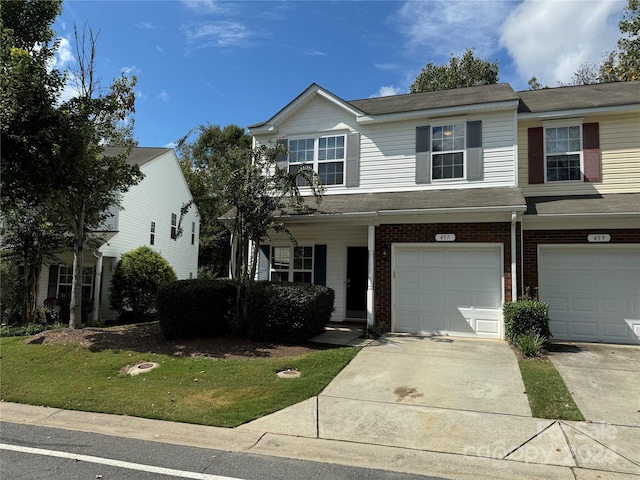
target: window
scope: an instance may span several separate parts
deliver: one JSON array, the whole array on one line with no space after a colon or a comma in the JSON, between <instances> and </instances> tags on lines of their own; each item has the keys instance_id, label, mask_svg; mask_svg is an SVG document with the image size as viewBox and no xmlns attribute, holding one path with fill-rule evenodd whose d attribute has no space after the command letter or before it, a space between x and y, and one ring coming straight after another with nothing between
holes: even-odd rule
<instances>
[{"instance_id":1,"label":"window","mask_svg":"<svg viewBox=\"0 0 640 480\"><path fill-rule=\"evenodd\" d=\"M288 151L289 157L289 172L294 173L303 165L307 165L317 172L323 185L344 185L345 145L345 136L342 135L316 138L294 139L289 141ZM303 178L298 178L298 186L304 186L306 183Z\"/></svg>"},{"instance_id":2,"label":"window","mask_svg":"<svg viewBox=\"0 0 640 480\"><path fill-rule=\"evenodd\" d=\"M271 262L271 281L285 282L289 281L298 282L312 283L313 279L313 247L303 247L298 246L294 247L272 247Z\"/></svg>"},{"instance_id":3,"label":"window","mask_svg":"<svg viewBox=\"0 0 640 480\"><path fill-rule=\"evenodd\" d=\"M191 237L191 244L194 245L195 243L195 222L192 222Z\"/></svg>"},{"instance_id":4,"label":"window","mask_svg":"<svg viewBox=\"0 0 640 480\"><path fill-rule=\"evenodd\" d=\"M155 222L151 222L150 231L150 245L154 245L155 239Z\"/></svg>"},{"instance_id":5,"label":"window","mask_svg":"<svg viewBox=\"0 0 640 480\"><path fill-rule=\"evenodd\" d=\"M170 235L171 239L177 239L177 215L173 213L171 215L171 230Z\"/></svg>"},{"instance_id":6,"label":"window","mask_svg":"<svg viewBox=\"0 0 640 480\"><path fill-rule=\"evenodd\" d=\"M432 149L432 180L438 180L464 178L465 127L465 123L460 123L432 127Z\"/></svg>"},{"instance_id":7,"label":"window","mask_svg":"<svg viewBox=\"0 0 640 480\"><path fill-rule=\"evenodd\" d=\"M70 296L73 282L73 267L70 265L60 265L58 271L58 289L57 294L60 295ZM93 267L83 267L82 282L82 299L88 299L92 298L93 288Z\"/></svg>"},{"instance_id":8,"label":"window","mask_svg":"<svg viewBox=\"0 0 640 480\"><path fill-rule=\"evenodd\" d=\"M562 181L582 181L581 157L582 143L580 126L563 126L561 127L549 127L545 128L545 145L546 179L549 182Z\"/></svg>"}]
</instances>

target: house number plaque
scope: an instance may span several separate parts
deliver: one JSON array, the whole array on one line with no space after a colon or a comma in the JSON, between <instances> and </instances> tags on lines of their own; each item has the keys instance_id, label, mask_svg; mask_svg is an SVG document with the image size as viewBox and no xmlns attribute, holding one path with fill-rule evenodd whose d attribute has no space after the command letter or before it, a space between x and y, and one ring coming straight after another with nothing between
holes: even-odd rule
<instances>
[{"instance_id":1,"label":"house number plaque","mask_svg":"<svg viewBox=\"0 0 640 480\"><path fill-rule=\"evenodd\" d=\"M434 239L438 242L451 242L455 241L455 234L436 234Z\"/></svg>"},{"instance_id":2,"label":"house number plaque","mask_svg":"<svg viewBox=\"0 0 640 480\"><path fill-rule=\"evenodd\" d=\"M608 242L612 239L611 238L609 234L592 234L588 235L588 242L593 243L603 243Z\"/></svg>"}]
</instances>

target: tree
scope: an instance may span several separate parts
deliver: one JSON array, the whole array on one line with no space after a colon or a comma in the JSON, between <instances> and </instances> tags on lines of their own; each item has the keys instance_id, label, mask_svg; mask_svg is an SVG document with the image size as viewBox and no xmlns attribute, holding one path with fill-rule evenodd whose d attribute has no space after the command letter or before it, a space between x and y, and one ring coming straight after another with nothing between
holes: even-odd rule
<instances>
[{"instance_id":1,"label":"tree","mask_svg":"<svg viewBox=\"0 0 640 480\"><path fill-rule=\"evenodd\" d=\"M224 276L228 274L230 254L230 232L217 219L230 208L220 199L220 191L226 179L227 168L225 166L227 152L236 148L251 148L251 136L245 133L241 127L234 125L228 125L223 128L217 125L201 125L191 131L177 143L182 170L200 214L199 277L207 276L211 277ZM186 140L195 132L199 133L197 139L191 142Z\"/></svg>"},{"instance_id":2,"label":"tree","mask_svg":"<svg viewBox=\"0 0 640 480\"><path fill-rule=\"evenodd\" d=\"M231 208L231 213L226 216L226 224L230 231L234 242L234 250L232 254L232 278L237 288L236 305L236 331L243 331L246 325L246 290L255 278L260 243L267 239L269 230L288 232L283 223L278 221L275 214L286 209L303 212L308 208L300 192L299 185L308 185L317 202L321 200L322 189L318 176L309 166L303 166L293 173L278 166L277 159L286 153L284 147L280 144L273 146L260 145L255 148L236 148L227 150L222 166L226 180L219 191L220 200Z\"/></svg>"},{"instance_id":3,"label":"tree","mask_svg":"<svg viewBox=\"0 0 640 480\"><path fill-rule=\"evenodd\" d=\"M474 56L474 49L470 48L465 51L462 57L452 55L449 64L437 66L431 61L425 66L410 87L411 93L438 91L466 87L495 84L498 82L498 75L499 67L496 60L492 63L487 60L482 60Z\"/></svg>"},{"instance_id":4,"label":"tree","mask_svg":"<svg viewBox=\"0 0 640 480\"><path fill-rule=\"evenodd\" d=\"M166 284L177 280L176 274L168 262L164 259L160 253L146 246L142 246L134 250L123 254L121 260L117 263L112 282L110 300L112 310L119 311L121 321L129 315L133 321L140 321L146 319L156 311L156 298L159 287Z\"/></svg>"},{"instance_id":5,"label":"tree","mask_svg":"<svg viewBox=\"0 0 640 480\"><path fill-rule=\"evenodd\" d=\"M15 200L32 204L40 203L48 194L59 179L57 140L61 134L56 103L64 82L64 74L50 67L57 46L51 26L61 11L62 0L42 1L0 1L0 55L2 67L0 71L0 133L2 140L0 171L2 186L2 211L5 212L13 206Z\"/></svg>"},{"instance_id":6,"label":"tree","mask_svg":"<svg viewBox=\"0 0 640 480\"><path fill-rule=\"evenodd\" d=\"M623 18L619 23L620 32L624 35L618 41L618 64L616 70L619 78L624 81L640 81L640 0L629 0L625 8Z\"/></svg>"},{"instance_id":7,"label":"tree","mask_svg":"<svg viewBox=\"0 0 640 480\"><path fill-rule=\"evenodd\" d=\"M60 140L60 169L64 174L64 183L60 183L53 194L61 218L72 237L73 257L73 277L70 304L69 328L81 328L83 252L90 239L89 233L97 228L110 214L106 211L110 206L119 204L121 194L140 181L142 176L137 166L127 164L126 159L134 143L133 138L123 138L121 125L123 121L132 122L130 116L134 111L134 94L135 76L131 79L123 75L112 83L106 92L101 91L99 82L95 77L95 64L97 35L85 25L81 35L75 27L76 52L79 66L74 78L77 91L77 95L59 107L65 134ZM113 139L124 146L116 156L104 156L104 145L109 145Z\"/></svg>"}]
</instances>

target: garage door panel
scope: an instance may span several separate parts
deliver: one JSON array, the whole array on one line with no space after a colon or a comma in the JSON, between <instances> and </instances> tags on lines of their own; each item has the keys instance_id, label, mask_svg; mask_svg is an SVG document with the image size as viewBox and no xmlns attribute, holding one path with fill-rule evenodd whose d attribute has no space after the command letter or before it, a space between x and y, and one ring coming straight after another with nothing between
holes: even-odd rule
<instances>
[{"instance_id":1,"label":"garage door panel","mask_svg":"<svg viewBox=\"0 0 640 480\"><path fill-rule=\"evenodd\" d=\"M550 328L555 339L566 340L640 344L640 250L639 246L601 245L544 246L539 249L539 292L541 300L549 304Z\"/></svg>"},{"instance_id":2,"label":"garage door panel","mask_svg":"<svg viewBox=\"0 0 640 480\"><path fill-rule=\"evenodd\" d=\"M501 333L502 277L502 256L500 247L447 247L435 246L405 247L398 247L395 255L396 263L394 287L394 330L400 332L490 337L499 338ZM423 311L414 312L417 295L418 308Z\"/></svg>"}]
</instances>

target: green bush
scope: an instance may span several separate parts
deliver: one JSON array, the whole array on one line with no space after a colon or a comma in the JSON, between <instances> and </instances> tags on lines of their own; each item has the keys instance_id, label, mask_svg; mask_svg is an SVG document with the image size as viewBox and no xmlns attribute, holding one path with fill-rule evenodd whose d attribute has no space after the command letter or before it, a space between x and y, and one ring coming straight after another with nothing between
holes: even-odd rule
<instances>
[{"instance_id":1,"label":"green bush","mask_svg":"<svg viewBox=\"0 0 640 480\"><path fill-rule=\"evenodd\" d=\"M314 336L323 332L325 326L330 320L334 302L334 291L326 287L304 283L255 282L247 291L247 315L250 339L261 341L275 341L285 343L304 343Z\"/></svg>"},{"instance_id":2,"label":"green bush","mask_svg":"<svg viewBox=\"0 0 640 480\"><path fill-rule=\"evenodd\" d=\"M528 333L530 334L521 335L516 338L515 344L522 354L526 357L533 357L537 355L543 347L547 339L537 334Z\"/></svg>"},{"instance_id":3,"label":"green bush","mask_svg":"<svg viewBox=\"0 0 640 480\"><path fill-rule=\"evenodd\" d=\"M134 250L123 254L121 260L117 263L112 281L110 299L111 309L126 317L135 318L139 321L149 320L156 310L156 300L159 287L166 284L177 280L176 275L167 261L157 252L146 246L142 246Z\"/></svg>"},{"instance_id":4,"label":"green bush","mask_svg":"<svg viewBox=\"0 0 640 480\"><path fill-rule=\"evenodd\" d=\"M515 344L517 338L523 335L537 335L546 339L552 337L549 328L548 304L532 299L522 299L518 301L505 303L503 307L503 313L505 325L505 335L512 344Z\"/></svg>"},{"instance_id":5,"label":"green bush","mask_svg":"<svg viewBox=\"0 0 640 480\"><path fill-rule=\"evenodd\" d=\"M165 338L169 339L222 336L228 332L228 326L235 313L235 301L236 289L231 281L220 279L199 279L195 280L183 280L163 285L158 291L157 314L161 329Z\"/></svg>"}]
</instances>

